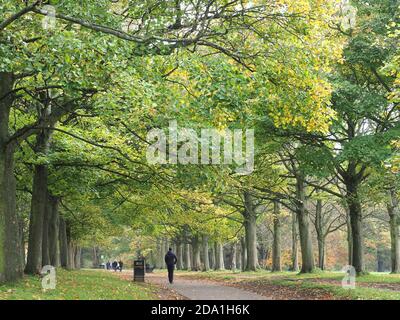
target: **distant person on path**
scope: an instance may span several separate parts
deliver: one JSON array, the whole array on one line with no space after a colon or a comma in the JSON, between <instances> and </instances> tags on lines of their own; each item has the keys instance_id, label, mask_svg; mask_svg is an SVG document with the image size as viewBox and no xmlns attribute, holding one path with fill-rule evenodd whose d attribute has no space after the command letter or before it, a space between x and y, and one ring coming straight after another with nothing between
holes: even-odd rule
<instances>
[{"instance_id":1,"label":"distant person on path","mask_svg":"<svg viewBox=\"0 0 400 320\"><path fill-rule=\"evenodd\" d=\"M123 261L121 260L117 263L119 263L119 268L120 272L122 272L123 266Z\"/></svg>"},{"instance_id":2,"label":"distant person on path","mask_svg":"<svg viewBox=\"0 0 400 320\"><path fill-rule=\"evenodd\" d=\"M106 264L106 269L109 270L111 269L111 263L109 260Z\"/></svg>"},{"instance_id":3,"label":"distant person on path","mask_svg":"<svg viewBox=\"0 0 400 320\"><path fill-rule=\"evenodd\" d=\"M113 261L112 266L113 270L116 271L118 267L118 262L117 261Z\"/></svg>"},{"instance_id":4,"label":"distant person on path","mask_svg":"<svg viewBox=\"0 0 400 320\"><path fill-rule=\"evenodd\" d=\"M175 254L173 253L171 248L169 248L169 250L165 256L165 262L167 266L168 271L168 275L169 283L172 284L173 282L173 274L175 265L177 262L177 258Z\"/></svg>"}]
</instances>

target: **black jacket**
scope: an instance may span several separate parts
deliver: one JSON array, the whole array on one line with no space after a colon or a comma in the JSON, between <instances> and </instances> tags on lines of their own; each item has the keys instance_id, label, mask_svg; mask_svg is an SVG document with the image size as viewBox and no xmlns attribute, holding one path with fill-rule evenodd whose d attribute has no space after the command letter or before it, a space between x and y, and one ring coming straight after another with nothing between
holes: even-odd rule
<instances>
[{"instance_id":1,"label":"black jacket","mask_svg":"<svg viewBox=\"0 0 400 320\"><path fill-rule=\"evenodd\" d=\"M168 266L172 266L176 264L177 262L177 258L173 252L172 251L168 251L166 255L165 256L165 262L167 265Z\"/></svg>"}]
</instances>

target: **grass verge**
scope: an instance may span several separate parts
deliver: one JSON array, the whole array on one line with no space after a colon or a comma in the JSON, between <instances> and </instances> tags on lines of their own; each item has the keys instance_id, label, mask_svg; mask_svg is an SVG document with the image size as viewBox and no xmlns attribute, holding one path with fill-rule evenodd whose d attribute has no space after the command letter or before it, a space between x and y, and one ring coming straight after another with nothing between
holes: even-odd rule
<instances>
[{"instance_id":1,"label":"grass verge","mask_svg":"<svg viewBox=\"0 0 400 320\"><path fill-rule=\"evenodd\" d=\"M155 299L155 288L149 285L143 284L139 284L121 279L110 273L102 271L83 270L75 271L68 271L61 269L57 269L56 274L56 289L44 291L41 285L41 278L38 276L26 276L21 280L12 284L0 285L0 300L151 300Z\"/></svg>"}]
</instances>

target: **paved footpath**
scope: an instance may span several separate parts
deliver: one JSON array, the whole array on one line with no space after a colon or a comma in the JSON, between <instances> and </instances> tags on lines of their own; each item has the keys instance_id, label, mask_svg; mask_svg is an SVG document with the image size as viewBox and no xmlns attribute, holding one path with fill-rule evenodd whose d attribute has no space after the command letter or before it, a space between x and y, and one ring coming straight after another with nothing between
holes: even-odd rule
<instances>
[{"instance_id":1,"label":"paved footpath","mask_svg":"<svg viewBox=\"0 0 400 320\"><path fill-rule=\"evenodd\" d=\"M170 289L191 300L268 300L268 298L258 294L237 288L217 284L209 281L187 279L177 276L172 286L168 283L166 275L158 273L156 274L146 274L146 282L153 283L164 287Z\"/></svg>"}]
</instances>

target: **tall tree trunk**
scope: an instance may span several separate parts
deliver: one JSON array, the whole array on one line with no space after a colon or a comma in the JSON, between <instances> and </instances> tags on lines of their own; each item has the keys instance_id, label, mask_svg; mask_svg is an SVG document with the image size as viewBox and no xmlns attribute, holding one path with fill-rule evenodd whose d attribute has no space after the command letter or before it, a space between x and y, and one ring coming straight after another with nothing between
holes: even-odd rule
<instances>
[{"instance_id":1,"label":"tall tree trunk","mask_svg":"<svg viewBox=\"0 0 400 320\"><path fill-rule=\"evenodd\" d=\"M390 226L391 248L391 273L400 273L400 227L399 214L395 211L399 209L398 208L399 202L398 204L398 199L396 195L394 190L391 190L390 195L390 202L387 206L390 222Z\"/></svg>"},{"instance_id":2,"label":"tall tree trunk","mask_svg":"<svg viewBox=\"0 0 400 320\"><path fill-rule=\"evenodd\" d=\"M317 241L318 245L318 265L319 269L324 270L325 270L325 239L322 237L318 237Z\"/></svg>"},{"instance_id":3,"label":"tall tree trunk","mask_svg":"<svg viewBox=\"0 0 400 320\"><path fill-rule=\"evenodd\" d=\"M50 208L49 215L50 213L48 231L49 252L50 264L55 267L59 267L59 240L58 242L59 236L59 199L56 197L50 195Z\"/></svg>"},{"instance_id":4,"label":"tall tree trunk","mask_svg":"<svg viewBox=\"0 0 400 320\"><path fill-rule=\"evenodd\" d=\"M164 257L162 240L159 238L157 239L156 248L156 258L157 256L155 263L155 268L160 269L162 269L164 264Z\"/></svg>"},{"instance_id":5,"label":"tall tree trunk","mask_svg":"<svg viewBox=\"0 0 400 320\"><path fill-rule=\"evenodd\" d=\"M173 251L176 255L177 249L176 250L177 247L175 243L172 243L171 245L172 253Z\"/></svg>"},{"instance_id":6,"label":"tall tree trunk","mask_svg":"<svg viewBox=\"0 0 400 320\"><path fill-rule=\"evenodd\" d=\"M29 229L28 251L27 262L25 269L25 273L32 274L36 274L40 273L42 266L42 252L44 219L46 214L48 195L47 184L48 186L48 170L47 165L39 164L34 167L34 175L32 189L31 211ZM35 154L47 154L49 146L50 136L49 130L43 128L37 135L35 149ZM48 259L48 253L45 258Z\"/></svg>"},{"instance_id":7,"label":"tall tree trunk","mask_svg":"<svg viewBox=\"0 0 400 320\"><path fill-rule=\"evenodd\" d=\"M214 247L212 244L210 247L209 254L210 267L213 271L215 268L215 252Z\"/></svg>"},{"instance_id":8,"label":"tall tree trunk","mask_svg":"<svg viewBox=\"0 0 400 320\"><path fill-rule=\"evenodd\" d=\"M14 172L14 159L15 143L8 143L9 135L9 117L14 98L12 92L15 80L13 73L0 72L0 167L0 283L7 281L13 281L21 278L23 273L21 257L21 245L18 218L16 208L16 186Z\"/></svg>"},{"instance_id":9,"label":"tall tree trunk","mask_svg":"<svg viewBox=\"0 0 400 320\"><path fill-rule=\"evenodd\" d=\"M349 209L351 228L352 240L352 264L357 274L360 274L364 272L363 247L362 215L361 205L358 193L358 185L359 183L352 175L345 180L346 190L346 199L347 205Z\"/></svg>"},{"instance_id":10,"label":"tall tree trunk","mask_svg":"<svg viewBox=\"0 0 400 320\"><path fill-rule=\"evenodd\" d=\"M241 270L244 271L246 270L247 262L247 250L246 241L245 237L242 237L241 240L241 254L242 258L241 265Z\"/></svg>"},{"instance_id":11,"label":"tall tree trunk","mask_svg":"<svg viewBox=\"0 0 400 320\"><path fill-rule=\"evenodd\" d=\"M73 241L69 240L68 243L68 254L69 256L68 261L69 263L67 267L68 270L74 270L75 268L75 261L76 247Z\"/></svg>"},{"instance_id":12,"label":"tall tree trunk","mask_svg":"<svg viewBox=\"0 0 400 320\"><path fill-rule=\"evenodd\" d=\"M216 241L214 245L215 257L215 270L223 270L225 269L224 260L223 246L221 243L217 242Z\"/></svg>"},{"instance_id":13,"label":"tall tree trunk","mask_svg":"<svg viewBox=\"0 0 400 320\"><path fill-rule=\"evenodd\" d=\"M68 257L68 261L67 268L68 270L72 270L75 269L75 245L71 235L71 227L67 220L66 223L66 233L67 237ZM98 248L96 248L96 254L98 262L97 266L95 267L98 267L100 263L99 259Z\"/></svg>"},{"instance_id":14,"label":"tall tree trunk","mask_svg":"<svg viewBox=\"0 0 400 320\"><path fill-rule=\"evenodd\" d=\"M379 244L378 242L376 251L377 261L377 272L384 272L384 247L380 242Z\"/></svg>"},{"instance_id":15,"label":"tall tree trunk","mask_svg":"<svg viewBox=\"0 0 400 320\"><path fill-rule=\"evenodd\" d=\"M256 220L256 215L252 197L250 193L246 191L244 194L245 209L244 213L245 223L245 228L247 251L247 262L246 271L256 271L258 265L257 248Z\"/></svg>"},{"instance_id":16,"label":"tall tree trunk","mask_svg":"<svg viewBox=\"0 0 400 320\"><path fill-rule=\"evenodd\" d=\"M169 239L165 238L163 240L163 252L164 250L163 255L165 256L169 249L169 245L168 240ZM167 266L163 258L163 264L164 268L167 268Z\"/></svg>"},{"instance_id":17,"label":"tall tree trunk","mask_svg":"<svg viewBox=\"0 0 400 320\"><path fill-rule=\"evenodd\" d=\"M202 245L204 260L204 264L203 271L209 271L210 269L209 254L208 237L204 235L203 234L202 241Z\"/></svg>"},{"instance_id":18,"label":"tall tree trunk","mask_svg":"<svg viewBox=\"0 0 400 320\"><path fill-rule=\"evenodd\" d=\"M297 202L296 206L296 210L299 228L300 244L302 256L302 264L301 273L308 273L314 271L314 262L312 241L311 234L309 226L309 219L308 212L306 208L306 197L305 192L304 177L300 174L296 174L296 198Z\"/></svg>"},{"instance_id":19,"label":"tall tree trunk","mask_svg":"<svg viewBox=\"0 0 400 320\"><path fill-rule=\"evenodd\" d=\"M51 264L50 260L49 235L49 227L51 215L52 215L51 210L52 210L50 196L48 192L47 193L47 199L45 204L45 208L43 224L42 243L42 266L49 265Z\"/></svg>"},{"instance_id":20,"label":"tall tree trunk","mask_svg":"<svg viewBox=\"0 0 400 320\"><path fill-rule=\"evenodd\" d=\"M98 268L100 264L99 253L99 248L96 246L94 246L92 252L93 252L92 257L92 263L94 268Z\"/></svg>"},{"instance_id":21,"label":"tall tree trunk","mask_svg":"<svg viewBox=\"0 0 400 320\"><path fill-rule=\"evenodd\" d=\"M190 249L190 245L191 244L187 243L184 246L184 251L185 265L185 269L187 270L191 270L191 258Z\"/></svg>"},{"instance_id":22,"label":"tall tree trunk","mask_svg":"<svg viewBox=\"0 0 400 320\"><path fill-rule=\"evenodd\" d=\"M75 245L74 256L74 263L75 269L78 269L78 271L81 267L81 247L77 245L76 247Z\"/></svg>"},{"instance_id":23,"label":"tall tree trunk","mask_svg":"<svg viewBox=\"0 0 400 320\"><path fill-rule=\"evenodd\" d=\"M183 246L179 239L177 245L177 268L178 270L182 270L184 269L183 256Z\"/></svg>"},{"instance_id":24,"label":"tall tree trunk","mask_svg":"<svg viewBox=\"0 0 400 320\"><path fill-rule=\"evenodd\" d=\"M25 245L24 228L25 224L23 219L21 218L19 218L19 228L20 242L20 246L21 266L22 270L24 269L25 265Z\"/></svg>"},{"instance_id":25,"label":"tall tree trunk","mask_svg":"<svg viewBox=\"0 0 400 320\"><path fill-rule=\"evenodd\" d=\"M326 269L325 268L325 239L326 237L325 232L323 227L322 214L322 200L318 199L316 203L315 222L315 226L317 235L318 255L318 267L322 270Z\"/></svg>"},{"instance_id":26,"label":"tall tree trunk","mask_svg":"<svg viewBox=\"0 0 400 320\"><path fill-rule=\"evenodd\" d=\"M193 236L195 237L192 237L193 258L192 272L193 271L200 271L201 269L200 249L200 241L198 236Z\"/></svg>"},{"instance_id":27,"label":"tall tree trunk","mask_svg":"<svg viewBox=\"0 0 400 320\"><path fill-rule=\"evenodd\" d=\"M69 265L69 260L68 247L67 236L66 223L64 219L65 218L59 217L59 241L60 259L60 263L63 268L67 269Z\"/></svg>"},{"instance_id":28,"label":"tall tree trunk","mask_svg":"<svg viewBox=\"0 0 400 320\"><path fill-rule=\"evenodd\" d=\"M240 242L237 242L236 245L236 267L238 270L242 270L242 252L240 244Z\"/></svg>"},{"instance_id":29,"label":"tall tree trunk","mask_svg":"<svg viewBox=\"0 0 400 320\"><path fill-rule=\"evenodd\" d=\"M346 210L346 217L347 235L348 253L348 264L352 266L353 250L353 244L351 226L351 221L349 211L346 204L345 208Z\"/></svg>"},{"instance_id":30,"label":"tall tree trunk","mask_svg":"<svg viewBox=\"0 0 400 320\"><path fill-rule=\"evenodd\" d=\"M291 269L293 271L299 271L298 258L298 242L297 219L297 215L294 211L292 214L292 243L291 262L292 262Z\"/></svg>"},{"instance_id":31,"label":"tall tree trunk","mask_svg":"<svg viewBox=\"0 0 400 320\"><path fill-rule=\"evenodd\" d=\"M279 204L276 200L274 203L274 212L273 223L274 227L273 240L272 261L272 271L275 272L281 271L281 234L280 211Z\"/></svg>"},{"instance_id":32,"label":"tall tree trunk","mask_svg":"<svg viewBox=\"0 0 400 320\"><path fill-rule=\"evenodd\" d=\"M233 243L231 249L231 269L234 273L236 269L237 250L236 247L236 243Z\"/></svg>"}]
</instances>

